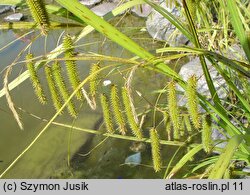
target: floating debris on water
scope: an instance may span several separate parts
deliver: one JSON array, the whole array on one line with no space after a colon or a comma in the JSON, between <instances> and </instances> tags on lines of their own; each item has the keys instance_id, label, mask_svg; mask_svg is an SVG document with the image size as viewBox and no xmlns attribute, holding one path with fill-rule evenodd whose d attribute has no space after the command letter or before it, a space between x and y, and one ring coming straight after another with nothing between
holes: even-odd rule
<instances>
[{"instance_id":1,"label":"floating debris on water","mask_svg":"<svg viewBox=\"0 0 250 195\"><path fill-rule=\"evenodd\" d=\"M103 86L107 86L111 84L112 82L109 80L104 80L103 82Z\"/></svg>"},{"instance_id":2,"label":"floating debris on water","mask_svg":"<svg viewBox=\"0 0 250 195\"><path fill-rule=\"evenodd\" d=\"M131 166L136 166L140 164L141 164L141 152L139 152L137 153L129 156L125 159L125 163L124 164Z\"/></svg>"}]
</instances>

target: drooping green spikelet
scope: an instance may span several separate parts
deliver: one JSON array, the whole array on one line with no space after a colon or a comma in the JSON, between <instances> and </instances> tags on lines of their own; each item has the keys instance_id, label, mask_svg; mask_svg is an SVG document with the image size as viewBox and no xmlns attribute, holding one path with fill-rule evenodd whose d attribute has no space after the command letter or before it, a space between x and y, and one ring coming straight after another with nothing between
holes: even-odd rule
<instances>
[{"instance_id":1,"label":"drooping green spikelet","mask_svg":"<svg viewBox=\"0 0 250 195\"><path fill-rule=\"evenodd\" d=\"M185 136L185 127L184 116L181 116L181 120L180 131L180 136L183 137Z\"/></svg>"},{"instance_id":2,"label":"drooping green spikelet","mask_svg":"<svg viewBox=\"0 0 250 195\"><path fill-rule=\"evenodd\" d=\"M179 109L177 104L176 89L176 85L174 81L170 81L168 85L168 109L170 118L173 125L173 131L174 129L173 136L174 134L174 139L179 139L180 137L180 128L179 113Z\"/></svg>"},{"instance_id":3,"label":"drooping green spikelet","mask_svg":"<svg viewBox=\"0 0 250 195\"><path fill-rule=\"evenodd\" d=\"M46 102L46 98L43 90L39 79L37 73L36 68L35 70L35 65L32 59L33 59L33 54L30 53L26 55L26 66L28 70L30 75L30 79L31 81L36 95L41 104L45 104Z\"/></svg>"},{"instance_id":4,"label":"drooping green spikelet","mask_svg":"<svg viewBox=\"0 0 250 195\"><path fill-rule=\"evenodd\" d=\"M213 147L212 136L212 123L210 115L205 115L203 116L202 125L202 140L203 148L205 152L210 153Z\"/></svg>"},{"instance_id":5,"label":"drooping green spikelet","mask_svg":"<svg viewBox=\"0 0 250 195\"><path fill-rule=\"evenodd\" d=\"M171 135L172 125L169 121L166 125L167 137L169 141L172 140Z\"/></svg>"},{"instance_id":6,"label":"drooping green spikelet","mask_svg":"<svg viewBox=\"0 0 250 195\"><path fill-rule=\"evenodd\" d=\"M62 102L58 91L56 85L55 81L52 74L52 70L51 67L47 66L45 66L45 69L46 79L48 83L49 88L51 95L53 103L54 106L56 111L58 111L62 106Z\"/></svg>"},{"instance_id":7,"label":"drooping green spikelet","mask_svg":"<svg viewBox=\"0 0 250 195\"><path fill-rule=\"evenodd\" d=\"M166 130L168 140L171 140L171 127L172 129L171 125L170 118L168 113L165 113L164 116L164 118Z\"/></svg>"},{"instance_id":8,"label":"drooping green spikelet","mask_svg":"<svg viewBox=\"0 0 250 195\"><path fill-rule=\"evenodd\" d=\"M118 95L118 90L116 85L112 85L111 90L111 103L113 110L115 118L116 121L119 127L119 129L122 135L125 135L127 130L126 129L126 125L124 121L123 113L122 112L120 103L120 99Z\"/></svg>"},{"instance_id":9,"label":"drooping green spikelet","mask_svg":"<svg viewBox=\"0 0 250 195\"><path fill-rule=\"evenodd\" d=\"M188 115L184 115L184 118L185 126L189 135L192 135L193 132L189 117Z\"/></svg>"},{"instance_id":10,"label":"drooping green spikelet","mask_svg":"<svg viewBox=\"0 0 250 195\"><path fill-rule=\"evenodd\" d=\"M109 133L114 133L113 121L112 123L112 121L110 108L107 96L105 94L101 94L100 96L101 100L101 104L103 112L104 120L106 128Z\"/></svg>"},{"instance_id":11,"label":"drooping green spikelet","mask_svg":"<svg viewBox=\"0 0 250 195\"><path fill-rule=\"evenodd\" d=\"M188 141L191 141L191 136L193 133L192 128L189 117L188 115L184 115L184 121L188 136Z\"/></svg>"},{"instance_id":12,"label":"drooping green spikelet","mask_svg":"<svg viewBox=\"0 0 250 195\"><path fill-rule=\"evenodd\" d=\"M68 77L69 81L72 86L73 90L77 90L75 89L80 85L80 81L79 76L77 72L76 61L74 60L67 60L65 61ZM68 35L66 35L63 40L63 46L64 50L65 58L70 58L75 57L75 55L73 47L73 42L70 36ZM83 99L83 95L81 90L78 90L76 94L76 98L79 100L81 100Z\"/></svg>"},{"instance_id":13,"label":"drooping green spikelet","mask_svg":"<svg viewBox=\"0 0 250 195\"><path fill-rule=\"evenodd\" d=\"M92 97L93 98L94 98L96 94L98 82L99 76L100 73L98 72L100 69L100 65L98 63L94 63L96 64L93 64L90 70L90 76L89 85L90 93Z\"/></svg>"},{"instance_id":14,"label":"drooping green spikelet","mask_svg":"<svg viewBox=\"0 0 250 195\"><path fill-rule=\"evenodd\" d=\"M65 84L64 81L63 77L61 73L61 69L60 64L56 61L53 65L52 67L53 73L54 78L60 92L62 96L64 102L66 102L69 98L70 96L67 89ZM73 100L70 100L67 105L67 107L68 111L71 116L76 117L77 113L76 112L75 107L72 101Z\"/></svg>"},{"instance_id":15,"label":"drooping green spikelet","mask_svg":"<svg viewBox=\"0 0 250 195\"><path fill-rule=\"evenodd\" d=\"M45 7L44 2L43 0L26 0L26 2L31 12L32 16L34 20L40 28L43 35L47 35L49 28L49 20L47 12Z\"/></svg>"},{"instance_id":16,"label":"drooping green spikelet","mask_svg":"<svg viewBox=\"0 0 250 195\"><path fill-rule=\"evenodd\" d=\"M198 104L198 99L196 91L197 85L197 80L196 76L192 76L188 79L187 84L187 86L185 94L186 94L187 100L187 105L188 111L189 113L193 124L196 129L199 129L201 124L200 123L200 117L198 108L199 102Z\"/></svg>"},{"instance_id":17,"label":"drooping green spikelet","mask_svg":"<svg viewBox=\"0 0 250 195\"><path fill-rule=\"evenodd\" d=\"M155 172L157 172L161 170L162 160L161 162L160 146L159 137L157 132L156 129L152 128L151 130L150 128L150 135L151 145L151 149L152 155L153 165Z\"/></svg>"},{"instance_id":18,"label":"drooping green spikelet","mask_svg":"<svg viewBox=\"0 0 250 195\"><path fill-rule=\"evenodd\" d=\"M125 87L123 87L122 90L123 103L125 108L125 112L128 120L128 122L133 133L137 138L142 139L143 135L142 134L141 128L140 130L139 126L136 121L132 110L131 104L132 104L130 100L128 89Z\"/></svg>"}]
</instances>

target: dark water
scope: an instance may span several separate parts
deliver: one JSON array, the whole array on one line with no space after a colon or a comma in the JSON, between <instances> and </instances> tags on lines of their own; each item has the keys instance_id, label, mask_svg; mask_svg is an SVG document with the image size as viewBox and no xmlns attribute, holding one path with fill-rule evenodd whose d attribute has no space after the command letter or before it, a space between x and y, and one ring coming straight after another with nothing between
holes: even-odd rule
<instances>
[{"instance_id":1,"label":"dark water","mask_svg":"<svg viewBox=\"0 0 250 195\"><path fill-rule=\"evenodd\" d=\"M78 131L72 130L71 126L93 129L103 129L102 120L102 116L99 106L96 111L92 111L86 104L77 103L78 116L74 121L65 111L64 115L57 117L55 121L61 124L69 125L69 127L64 127L52 124L31 148L15 165L5 176L7 178L158 178L162 177L163 172L155 174L152 168L152 161L150 153L150 147L146 143L145 148L142 152L142 160L141 165L134 167L123 164L127 156L136 153L129 149L133 142L111 138L102 143L102 140L106 137L93 135ZM5 97L1 97L0 104L0 172L6 169L9 164L23 151L47 123L41 119L49 120L55 113L51 103L44 106L40 104L35 96L29 80L26 80L11 92L12 97L15 104L22 119L25 128L22 132L18 127L6 103ZM154 103L156 96L152 95L152 91L164 87L166 79L157 74L144 69L139 69L136 73L133 82L133 87L142 93L145 99L135 97L136 106L142 111L148 105L147 101ZM77 44L82 45L77 48L77 52L89 52L112 56L123 57L134 57L116 44L112 43L96 32L92 32ZM153 49L160 45L150 40L146 32L140 32L140 28L129 28L135 26L143 27L145 25L143 20L131 16L127 20L123 20L120 24L120 29L134 39L141 45L146 48ZM0 52L0 65L1 77L3 77L5 67L12 63L21 50L38 34L33 32L25 38L16 42ZM59 30L50 32L45 45L45 39L42 37L32 43L31 51L37 56L45 54L55 48L62 30ZM0 48L14 40L26 32L18 31L0 31ZM121 72L113 69L107 77L104 73L102 80L111 80L112 83L120 86L124 84L123 76L125 76L127 72ZM80 61L78 65L79 72L82 80L88 75L90 66L92 62ZM12 80L25 70L23 62L14 66L13 70L9 78ZM163 153L164 159L168 159L173 153L175 149L167 151ZM46 86L44 78L44 73L40 69L39 76L43 85ZM152 118L146 118L146 123L148 127L152 126ZM79 32L80 29L65 29L72 34ZM100 85L100 91L108 91L110 88ZM89 155L83 155L90 151ZM48 95L48 90L46 87L46 92ZM23 56L19 59L22 60Z\"/></svg>"}]
</instances>

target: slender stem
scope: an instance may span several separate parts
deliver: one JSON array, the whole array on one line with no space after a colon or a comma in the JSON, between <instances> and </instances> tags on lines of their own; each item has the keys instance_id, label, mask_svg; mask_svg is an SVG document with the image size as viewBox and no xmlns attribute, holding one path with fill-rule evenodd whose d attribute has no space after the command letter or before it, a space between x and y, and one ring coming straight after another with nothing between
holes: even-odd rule
<instances>
[{"instance_id":1,"label":"slender stem","mask_svg":"<svg viewBox=\"0 0 250 195\"><path fill-rule=\"evenodd\" d=\"M72 129L79 131L93 134L98 135L103 135L101 136L116 138L131 141L138 141L147 143L151 143L151 140L148 138L138 139L137 137L133 136L124 135L116 134L105 133L95 130L82 128L78 127L74 127L74 126L61 123L56 122L52 122L53 126L54 125L60 126ZM181 146L186 145L186 142L175 141L161 140L160 139L160 144L167 145L177 146ZM200 144L192 144L188 146L190 147L194 147Z\"/></svg>"}]
</instances>

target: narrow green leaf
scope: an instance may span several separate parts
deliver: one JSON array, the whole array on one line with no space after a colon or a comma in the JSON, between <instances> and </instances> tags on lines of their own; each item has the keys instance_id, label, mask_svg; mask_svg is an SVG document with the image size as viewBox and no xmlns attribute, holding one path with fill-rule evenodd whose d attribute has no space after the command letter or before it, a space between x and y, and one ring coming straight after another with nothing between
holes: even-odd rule
<instances>
[{"instance_id":1,"label":"narrow green leaf","mask_svg":"<svg viewBox=\"0 0 250 195\"><path fill-rule=\"evenodd\" d=\"M179 160L179 162L175 165L166 178L169 179L174 175L191 159L192 159L193 156L201 150L202 150L203 147L201 143L200 145L198 145L192 149L186 154L183 156L181 160Z\"/></svg>"},{"instance_id":2,"label":"narrow green leaf","mask_svg":"<svg viewBox=\"0 0 250 195\"><path fill-rule=\"evenodd\" d=\"M23 0L1 0L0 5L16 5L21 3L25 1Z\"/></svg>"},{"instance_id":3,"label":"narrow green leaf","mask_svg":"<svg viewBox=\"0 0 250 195\"><path fill-rule=\"evenodd\" d=\"M220 66L216 63L214 63L215 66L219 73L220 73L227 83L231 90L233 90L236 95L239 99L242 104L246 110L247 111L250 113L250 105L249 103L244 96L243 96L238 88L231 80L228 75L225 74L225 73Z\"/></svg>"},{"instance_id":4,"label":"narrow green leaf","mask_svg":"<svg viewBox=\"0 0 250 195\"><path fill-rule=\"evenodd\" d=\"M250 64L245 63L241 61L233 60L232 60L217 53L203 49L199 48L183 47L167 47L165 48L160 48L156 50L156 53L171 52L185 52L188 56L188 54L197 55L203 55L211 59L211 61L213 61L212 58L213 58L221 62L227 66L240 73L241 74L250 78Z\"/></svg>"},{"instance_id":5,"label":"narrow green leaf","mask_svg":"<svg viewBox=\"0 0 250 195\"><path fill-rule=\"evenodd\" d=\"M227 2L229 13L230 11L231 18L231 22L236 34L239 39L242 46L246 54L248 61L250 61L250 44L244 28L240 17L238 7L235 0L228 0Z\"/></svg>"},{"instance_id":6,"label":"narrow green leaf","mask_svg":"<svg viewBox=\"0 0 250 195\"><path fill-rule=\"evenodd\" d=\"M229 140L229 141L225 149L221 155L220 156L217 162L216 162L214 167L211 172L209 176L209 179L221 179L223 176L230 163L232 157L235 151L242 141L243 139L243 137L238 135L233 137Z\"/></svg>"},{"instance_id":7,"label":"narrow green leaf","mask_svg":"<svg viewBox=\"0 0 250 195\"><path fill-rule=\"evenodd\" d=\"M136 43L130 39L125 35L111 25L100 17L96 15L89 9L88 8L77 1L75 1L56 0L56 1L68 10L88 24L90 25L110 39L115 42L118 43L131 52L136 54L142 58L147 59L149 59L153 57L151 54L146 51Z\"/></svg>"},{"instance_id":8,"label":"narrow green leaf","mask_svg":"<svg viewBox=\"0 0 250 195\"><path fill-rule=\"evenodd\" d=\"M67 10L62 8L62 7L55 5L51 4L47 4L49 5L46 5L46 9L49 14L53 14L57 16L63 17L67 20L70 19L82 24L83 25L85 25L80 19L76 17L71 15L72 14L68 14Z\"/></svg>"},{"instance_id":9,"label":"narrow green leaf","mask_svg":"<svg viewBox=\"0 0 250 195\"><path fill-rule=\"evenodd\" d=\"M207 158L198 163L197 166L196 166L192 169L192 173L193 173L202 168L210 165L215 163L218 159L218 156L213 156L208 158Z\"/></svg>"}]
</instances>

